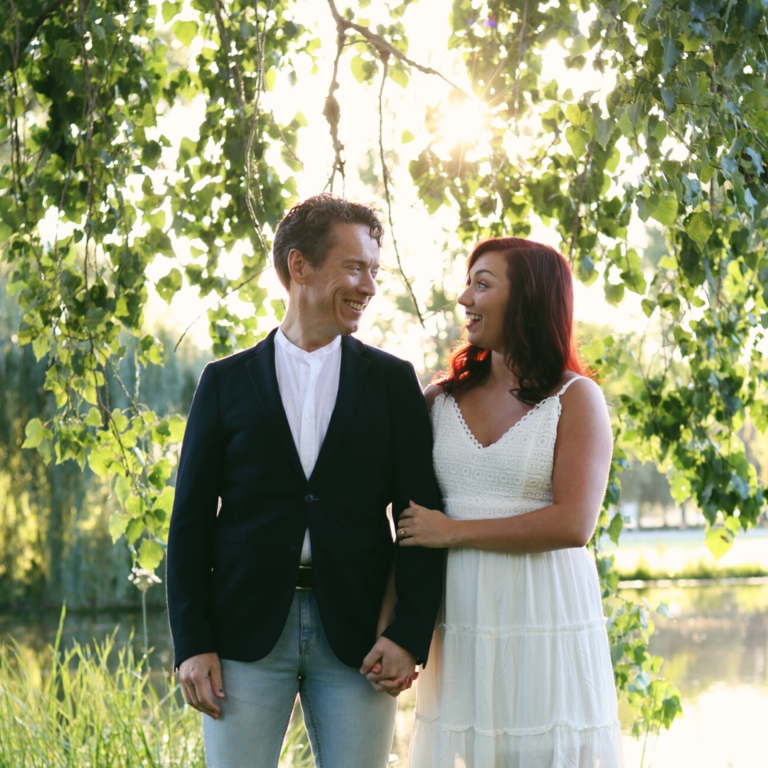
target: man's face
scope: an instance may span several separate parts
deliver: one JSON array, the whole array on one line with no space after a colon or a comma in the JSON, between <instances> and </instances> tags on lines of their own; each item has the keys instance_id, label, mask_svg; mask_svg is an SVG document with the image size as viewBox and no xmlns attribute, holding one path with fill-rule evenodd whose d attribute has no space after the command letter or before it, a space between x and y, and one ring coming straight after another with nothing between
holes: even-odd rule
<instances>
[{"instance_id":1,"label":"man's face","mask_svg":"<svg viewBox=\"0 0 768 768\"><path fill-rule=\"evenodd\" d=\"M369 234L369 229L366 225L336 223L333 228L331 246L321 266L316 269L308 265L302 303L318 335L332 339L339 335L350 335L358 330L363 313L369 301L376 294L376 279L380 264L380 249L378 243Z\"/></svg>"}]
</instances>

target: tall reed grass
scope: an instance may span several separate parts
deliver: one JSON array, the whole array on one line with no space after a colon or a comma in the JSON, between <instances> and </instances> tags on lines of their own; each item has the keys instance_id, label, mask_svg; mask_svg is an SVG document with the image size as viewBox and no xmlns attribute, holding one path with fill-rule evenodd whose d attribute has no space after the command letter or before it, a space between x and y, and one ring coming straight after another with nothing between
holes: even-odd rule
<instances>
[{"instance_id":1,"label":"tall reed grass","mask_svg":"<svg viewBox=\"0 0 768 768\"><path fill-rule=\"evenodd\" d=\"M169 673L150 672L147 655L136 659L130 643L118 648L113 635L105 640L84 646L76 643L69 649L61 649L61 639L64 616L63 612L54 645L47 649L43 664L13 641L0 645L0 768L205 768L200 714L185 705L178 686ZM295 717L283 748L282 767L303 768L312 764L301 722Z\"/></svg>"}]
</instances>

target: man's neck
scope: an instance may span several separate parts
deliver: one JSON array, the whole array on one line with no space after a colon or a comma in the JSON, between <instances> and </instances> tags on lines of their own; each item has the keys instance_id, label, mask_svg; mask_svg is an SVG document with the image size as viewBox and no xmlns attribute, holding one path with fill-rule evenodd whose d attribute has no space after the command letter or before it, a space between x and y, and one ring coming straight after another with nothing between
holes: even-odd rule
<instances>
[{"instance_id":1,"label":"man's neck","mask_svg":"<svg viewBox=\"0 0 768 768\"><path fill-rule=\"evenodd\" d=\"M333 342L337 335L331 335L323 334L322 329L303 318L297 313L292 313L289 308L281 325L281 330L288 340L297 347L307 352L313 352Z\"/></svg>"}]
</instances>

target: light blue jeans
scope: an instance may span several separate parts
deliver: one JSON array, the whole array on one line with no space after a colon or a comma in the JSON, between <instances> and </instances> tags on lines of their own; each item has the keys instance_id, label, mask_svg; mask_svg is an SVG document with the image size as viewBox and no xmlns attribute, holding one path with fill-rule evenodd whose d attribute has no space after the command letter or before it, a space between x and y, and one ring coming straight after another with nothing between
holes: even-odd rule
<instances>
[{"instance_id":1,"label":"light blue jeans","mask_svg":"<svg viewBox=\"0 0 768 768\"><path fill-rule=\"evenodd\" d=\"M223 711L218 721L203 715L207 768L276 768L285 734L297 694L300 700L315 762L316 768L383 768L387 765L393 738L397 701L385 693L377 693L359 671L344 664L333 653L325 635L313 591L297 591L284 629L275 647L265 658L255 662L242 662L222 659L222 670L225 698L217 701Z\"/></svg>"}]
</instances>

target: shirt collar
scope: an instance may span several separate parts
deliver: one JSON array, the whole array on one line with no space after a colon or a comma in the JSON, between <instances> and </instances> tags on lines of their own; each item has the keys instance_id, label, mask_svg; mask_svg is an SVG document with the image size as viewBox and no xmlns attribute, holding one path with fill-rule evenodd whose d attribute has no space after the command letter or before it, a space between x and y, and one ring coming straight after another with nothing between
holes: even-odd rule
<instances>
[{"instance_id":1,"label":"shirt collar","mask_svg":"<svg viewBox=\"0 0 768 768\"><path fill-rule=\"evenodd\" d=\"M282 328L278 328L275 338L276 342L283 351L293 356L308 362L312 360L320 359L338 350L341 344L341 336L337 336L328 344L318 349L311 352L306 351L293 344L287 337L282 330Z\"/></svg>"}]
</instances>

